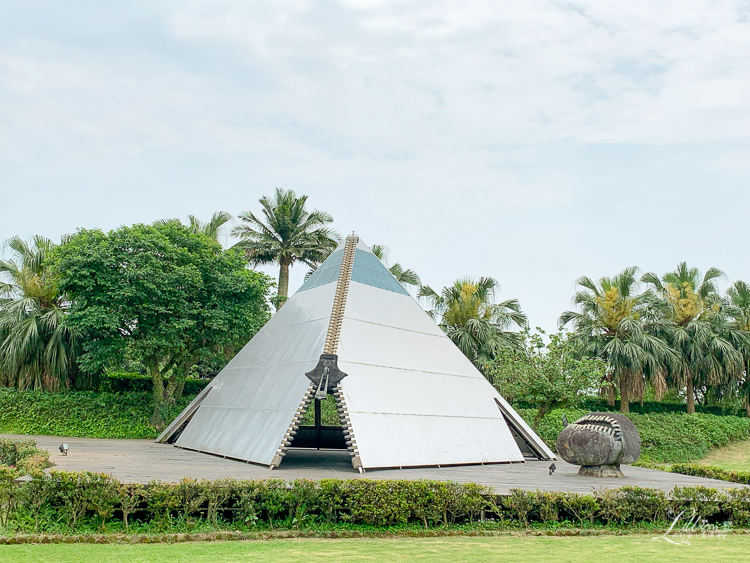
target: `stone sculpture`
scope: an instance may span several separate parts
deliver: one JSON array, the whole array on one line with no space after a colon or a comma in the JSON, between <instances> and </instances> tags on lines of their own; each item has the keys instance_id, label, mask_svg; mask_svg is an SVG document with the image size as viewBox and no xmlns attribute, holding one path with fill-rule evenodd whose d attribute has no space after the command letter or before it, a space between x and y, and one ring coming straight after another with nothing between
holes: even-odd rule
<instances>
[{"instance_id":1,"label":"stone sculpture","mask_svg":"<svg viewBox=\"0 0 750 563\"><path fill-rule=\"evenodd\" d=\"M557 453L566 462L580 466L579 475L598 477L624 477L619 465L634 463L640 457L641 440L637 430L631 420L622 414L595 412L586 415L565 427L558 438L556 444Z\"/></svg>"}]
</instances>

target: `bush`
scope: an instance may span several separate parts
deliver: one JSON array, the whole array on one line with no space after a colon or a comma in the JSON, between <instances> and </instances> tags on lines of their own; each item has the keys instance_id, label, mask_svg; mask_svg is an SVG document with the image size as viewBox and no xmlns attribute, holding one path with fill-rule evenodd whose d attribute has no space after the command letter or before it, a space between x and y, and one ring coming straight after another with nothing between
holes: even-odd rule
<instances>
[{"instance_id":1,"label":"bush","mask_svg":"<svg viewBox=\"0 0 750 563\"><path fill-rule=\"evenodd\" d=\"M299 480L291 483L280 480L236 481L230 479L215 481L184 480L177 484L158 483L125 485L110 476L90 473L51 472L38 474L20 488L12 484L13 473L0 468L0 524L10 531L101 532L108 527L137 523L137 530L163 531L177 526L181 529L228 527L234 529L248 529L256 526L287 527L340 523L345 526L385 527L414 524L430 527L476 522L489 517L511 527L545 524L574 526L609 525L629 526L639 525L666 527L675 514L693 510L710 522L732 521L737 525L750 526L750 489L722 491L700 487L677 488L672 493L632 487L586 494L512 490L509 495L498 500L489 488L473 484L446 483L433 481Z\"/></svg>"},{"instance_id":2,"label":"bush","mask_svg":"<svg viewBox=\"0 0 750 563\"><path fill-rule=\"evenodd\" d=\"M39 472L53 465L49 461L49 451L37 448L36 443L33 439L0 439L0 466L7 466L11 468L15 468L22 474L30 474Z\"/></svg>"},{"instance_id":3,"label":"bush","mask_svg":"<svg viewBox=\"0 0 750 563\"><path fill-rule=\"evenodd\" d=\"M160 433L148 422L153 413L153 403L150 393L129 393L123 394L87 392L75 392L53 393L33 391L19 391L8 388L0 388L0 432L7 433L106 438L155 438ZM193 397L186 396L170 406L169 417L176 417Z\"/></svg>"},{"instance_id":4,"label":"bush","mask_svg":"<svg viewBox=\"0 0 750 563\"><path fill-rule=\"evenodd\" d=\"M132 393L151 393L153 384L151 378L147 375L134 372L107 372L101 376L98 387L98 391L104 393L117 393L121 394ZM196 395L210 383L210 379L199 379L187 378L184 383L183 394L190 396Z\"/></svg>"},{"instance_id":5,"label":"bush","mask_svg":"<svg viewBox=\"0 0 750 563\"><path fill-rule=\"evenodd\" d=\"M669 469L670 472L681 474L720 480L737 483L750 485L750 472L732 471L716 467L693 464L674 464Z\"/></svg>"},{"instance_id":6,"label":"bush","mask_svg":"<svg viewBox=\"0 0 750 563\"><path fill-rule=\"evenodd\" d=\"M635 423L642 440L641 461L646 462L656 462L667 463L686 462L702 458L709 454L711 450L750 437L750 419L731 416L721 416L697 413L692 415L673 413L643 414L631 413L627 416ZM537 424L535 429L542 439L554 449L555 443L562 429L562 418L563 414L572 422L591 411L580 409L558 409L552 411ZM536 409L518 409L519 414L530 424L534 421Z\"/></svg>"}]
</instances>

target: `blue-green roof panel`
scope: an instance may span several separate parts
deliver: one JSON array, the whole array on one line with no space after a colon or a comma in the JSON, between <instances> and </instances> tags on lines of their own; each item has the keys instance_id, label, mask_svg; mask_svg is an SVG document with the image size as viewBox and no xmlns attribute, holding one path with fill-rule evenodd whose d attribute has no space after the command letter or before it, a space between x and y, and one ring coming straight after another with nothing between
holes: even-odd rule
<instances>
[{"instance_id":1,"label":"blue-green roof panel","mask_svg":"<svg viewBox=\"0 0 750 563\"><path fill-rule=\"evenodd\" d=\"M405 295L409 295L408 293L387 269L383 263L372 253L357 249L355 255L351 280L357 282L389 291Z\"/></svg>"},{"instance_id":2,"label":"blue-green roof panel","mask_svg":"<svg viewBox=\"0 0 750 563\"><path fill-rule=\"evenodd\" d=\"M327 260L322 264L300 288L298 291L302 291L325 285L329 283L336 282L338 278L343 256L343 248L331 254Z\"/></svg>"}]
</instances>

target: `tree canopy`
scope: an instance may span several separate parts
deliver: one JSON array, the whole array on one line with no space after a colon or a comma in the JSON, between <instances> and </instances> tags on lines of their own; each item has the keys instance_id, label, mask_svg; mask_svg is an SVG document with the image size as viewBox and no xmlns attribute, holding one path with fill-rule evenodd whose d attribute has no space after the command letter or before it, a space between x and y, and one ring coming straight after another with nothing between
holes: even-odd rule
<instances>
[{"instance_id":1,"label":"tree canopy","mask_svg":"<svg viewBox=\"0 0 750 563\"><path fill-rule=\"evenodd\" d=\"M23 389L35 389L58 390L69 386L79 348L80 340L78 333L64 322L68 302L60 292L49 268L49 257L56 245L46 237L36 236L29 243L13 236L6 245L13 252L10 260L0 260L0 382Z\"/></svg>"},{"instance_id":2,"label":"tree canopy","mask_svg":"<svg viewBox=\"0 0 750 563\"><path fill-rule=\"evenodd\" d=\"M495 304L494 298L498 288L497 280L487 277L477 279L461 278L443 289L439 294L427 285L420 288L419 296L427 300L431 307L428 312L458 347L480 370L484 370L487 365L502 349L515 347L520 343L518 333L508 329L517 328L526 328L528 321L517 300L509 299Z\"/></svg>"},{"instance_id":3,"label":"tree canopy","mask_svg":"<svg viewBox=\"0 0 750 563\"><path fill-rule=\"evenodd\" d=\"M232 234L241 240L234 246L243 249L249 261L255 265L276 264L280 267L278 284L279 306L288 297L289 269L296 262L302 262L313 269L328 256L337 246L339 237L336 232L327 227L333 220L328 213L317 210L308 211L306 207L307 195L297 196L294 191L277 188L273 198L264 196L259 200L262 207L263 219L249 211L238 215L242 224L233 229Z\"/></svg>"},{"instance_id":4,"label":"tree canopy","mask_svg":"<svg viewBox=\"0 0 750 563\"><path fill-rule=\"evenodd\" d=\"M162 424L164 410L192 364L226 350L233 351L247 341L268 319L269 313L266 296L272 284L267 276L246 269L241 253L235 250L226 251L208 236L191 232L188 227L171 222L166 224L123 227L107 233L97 230L81 230L55 252L55 269L59 279L59 286L71 299L69 324L85 336L84 353L80 360L81 368L93 373L117 366L129 352L134 351L152 378L155 402L154 423Z\"/></svg>"}]
</instances>

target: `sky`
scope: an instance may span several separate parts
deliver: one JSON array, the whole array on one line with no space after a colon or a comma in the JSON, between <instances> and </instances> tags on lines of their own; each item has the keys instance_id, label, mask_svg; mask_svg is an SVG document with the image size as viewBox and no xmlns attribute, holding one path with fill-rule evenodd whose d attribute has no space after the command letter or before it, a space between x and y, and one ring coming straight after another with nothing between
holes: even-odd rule
<instances>
[{"instance_id":1,"label":"sky","mask_svg":"<svg viewBox=\"0 0 750 563\"><path fill-rule=\"evenodd\" d=\"M555 331L558 314L570 307L576 278L610 276L631 265L662 274L684 261L703 270L715 265L726 273L724 286L738 279L750 280L747 246L750 167L750 0L598 1L381 1L377 0L248 2L244 1L15 2L0 0L0 240L41 234L56 239L79 228L104 228L193 214L207 220L214 211L259 211L258 199L280 186L309 196L309 206L330 212L339 233L357 232L365 243L387 245L391 259L417 271L425 283L437 289L462 276L493 276L500 284L498 299L518 298L532 325ZM306 267L293 268L290 290L301 285Z\"/></svg>"}]
</instances>

